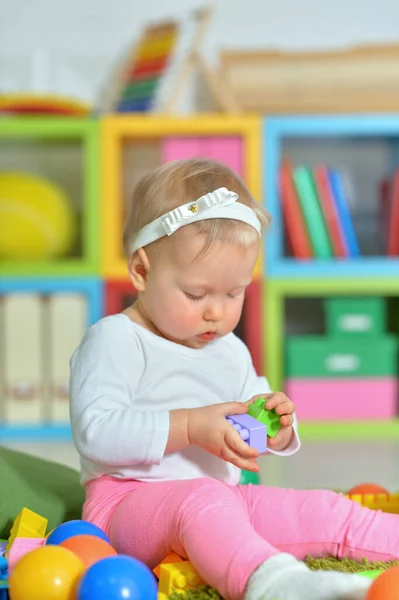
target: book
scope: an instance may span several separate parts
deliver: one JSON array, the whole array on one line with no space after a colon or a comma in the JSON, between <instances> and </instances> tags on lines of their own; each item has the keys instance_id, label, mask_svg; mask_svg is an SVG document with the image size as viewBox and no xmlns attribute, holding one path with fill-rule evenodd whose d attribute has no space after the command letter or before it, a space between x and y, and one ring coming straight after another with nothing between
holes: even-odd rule
<instances>
[{"instance_id":1,"label":"book","mask_svg":"<svg viewBox=\"0 0 399 600\"><path fill-rule=\"evenodd\" d=\"M314 256L319 259L329 259L333 257L332 249L327 230L313 178L311 170L304 167L296 167L293 172L296 190L297 190L305 220Z\"/></svg>"},{"instance_id":2,"label":"book","mask_svg":"<svg viewBox=\"0 0 399 600\"><path fill-rule=\"evenodd\" d=\"M388 256L399 256L399 170L397 170L394 175L392 187L390 209L390 214L388 234L388 239L387 252Z\"/></svg>"},{"instance_id":3,"label":"book","mask_svg":"<svg viewBox=\"0 0 399 600\"><path fill-rule=\"evenodd\" d=\"M288 161L284 161L280 168L279 177L279 184L280 198L287 237L291 250L292 254L295 258L304 260L311 259L313 255L312 249L307 231L304 217L293 179L292 168Z\"/></svg>"},{"instance_id":4,"label":"book","mask_svg":"<svg viewBox=\"0 0 399 600\"><path fill-rule=\"evenodd\" d=\"M360 252L357 239L352 220L344 188L341 174L337 170L328 169L328 177L336 209L345 238L350 258L360 256Z\"/></svg>"},{"instance_id":5,"label":"book","mask_svg":"<svg viewBox=\"0 0 399 600\"><path fill-rule=\"evenodd\" d=\"M329 181L327 168L324 166L318 166L314 171L314 178L321 207L334 254L338 258L344 258L348 256L348 248L347 248L344 235L337 211Z\"/></svg>"}]
</instances>

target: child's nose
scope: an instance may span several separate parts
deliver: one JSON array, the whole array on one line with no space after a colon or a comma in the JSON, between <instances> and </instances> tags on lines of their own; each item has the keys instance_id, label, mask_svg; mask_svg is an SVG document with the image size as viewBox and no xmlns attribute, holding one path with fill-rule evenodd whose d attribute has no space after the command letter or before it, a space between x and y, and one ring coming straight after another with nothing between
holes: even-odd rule
<instances>
[{"instance_id":1,"label":"child's nose","mask_svg":"<svg viewBox=\"0 0 399 600\"><path fill-rule=\"evenodd\" d=\"M204 319L207 321L220 321L222 318L224 313L223 306L222 302L212 302L211 304L207 306L205 311L204 314Z\"/></svg>"}]
</instances>

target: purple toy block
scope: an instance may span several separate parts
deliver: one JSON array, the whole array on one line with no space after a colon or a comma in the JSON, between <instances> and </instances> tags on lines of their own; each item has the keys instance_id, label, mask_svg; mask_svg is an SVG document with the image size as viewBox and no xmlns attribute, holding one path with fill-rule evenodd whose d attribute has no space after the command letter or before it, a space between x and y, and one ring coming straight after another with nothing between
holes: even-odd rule
<instances>
[{"instance_id":1,"label":"purple toy block","mask_svg":"<svg viewBox=\"0 0 399 600\"><path fill-rule=\"evenodd\" d=\"M267 453L267 430L266 425L262 424L258 420L247 414L242 414L240 415L226 416L227 421L237 430L243 440L247 442L252 447L257 449L261 453Z\"/></svg>"}]
</instances>

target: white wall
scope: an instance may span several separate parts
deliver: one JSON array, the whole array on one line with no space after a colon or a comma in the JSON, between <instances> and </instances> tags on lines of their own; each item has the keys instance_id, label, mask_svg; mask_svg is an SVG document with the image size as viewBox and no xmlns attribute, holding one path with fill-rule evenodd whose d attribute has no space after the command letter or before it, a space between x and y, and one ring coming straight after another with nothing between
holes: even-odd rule
<instances>
[{"instance_id":1,"label":"white wall","mask_svg":"<svg viewBox=\"0 0 399 600\"><path fill-rule=\"evenodd\" d=\"M88 100L94 101L109 69L122 50L138 35L140 28L149 20L178 15L190 8L198 7L201 2L190 0L0 0L0 91L14 91L31 90L66 93ZM211 60L216 60L219 49L298 48L327 48L359 43L399 41L399 3L395 0L284 0L216 0L214 17L204 45L204 53Z\"/></svg>"}]
</instances>

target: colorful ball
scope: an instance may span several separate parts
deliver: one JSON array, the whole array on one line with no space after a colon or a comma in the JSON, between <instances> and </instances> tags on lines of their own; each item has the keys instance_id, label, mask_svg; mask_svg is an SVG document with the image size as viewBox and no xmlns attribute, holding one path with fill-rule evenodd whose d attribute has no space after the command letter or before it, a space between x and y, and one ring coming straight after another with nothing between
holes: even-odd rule
<instances>
[{"instance_id":1,"label":"colorful ball","mask_svg":"<svg viewBox=\"0 0 399 600\"><path fill-rule=\"evenodd\" d=\"M390 494L387 490L381 486L377 484L371 483L365 483L354 486L347 493L351 495L378 494Z\"/></svg>"},{"instance_id":2,"label":"colorful ball","mask_svg":"<svg viewBox=\"0 0 399 600\"><path fill-rule=\"evenodd\" d=\"M67 549L56 546L43 546L32 551L21 558L14 567L9 580L9 591L11 600L58 600L75 600L78 583L85 570L83 563L78 557Z\"/></svg>"},{"instance_id":3,"label":"colorful ball","mask_svg":"<svg viewBox=\"0 0 399 600\"><path fill-rule=\"evenodd\" d=\"M78 587L77 600L122 600L126 599L133 600L156 600L158 591L155 577L148 567L141 562L131 557L123 555L106 558L98 562L88 569L82 578Z\"/></svg>"},{"instance_id":4,"label":"colorful ball","mask_svg":"<svg viewBox=\"0 0 399 600\"><path fill-rule=\"evenodd\" d=\"M82 520L72 520L62 524L53 530L46 541L46 545L57 545L74 536L83 535L89 535L97 537L105 541L110 545L110 540L103 530L97 526L89 522Z\"/></svg>"},{"instance_id":5,"label":"colorful ball","mask_svg":"<svg viewBox=\"0 0 399 600\"><path fill-rule=\"evenodd\" d=\"M0 259L21 260L27 261L53 258L66 255L72 248L75 240L76 228L74 212L66 195L60 187L45 179L25 173L13 172L0 174Z\"/></svg>"},{"instance_id":6,"label":"colorful ball","mask_svg":"<svg viewBox=\"0 0 399 600\"><path fill-rule=\"evenodd\" d=\"M84 535L77 535L63 541L60 546L69 550L79 557L86 569L87 569L100 560L104 558L117 555L117 553L113 547L107 542L105 540L95 536L86 534Z\"/></svg>"},{"instance_id":7,"label":"colorful ball","mask_svg":"<svg viewBox=\"0 0 399 600\"><path fill-rule=\"evenodd\" d=\"M367 593L366 600L399 600L399 567L395 566L385 571L373 581Z\"/></svg>"}]
</instances>

